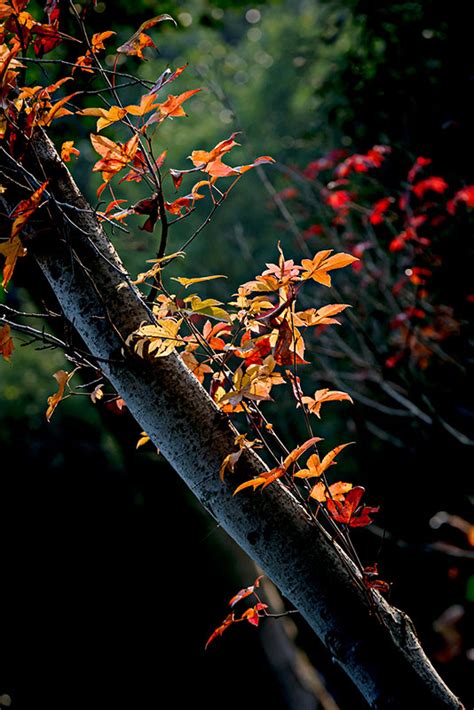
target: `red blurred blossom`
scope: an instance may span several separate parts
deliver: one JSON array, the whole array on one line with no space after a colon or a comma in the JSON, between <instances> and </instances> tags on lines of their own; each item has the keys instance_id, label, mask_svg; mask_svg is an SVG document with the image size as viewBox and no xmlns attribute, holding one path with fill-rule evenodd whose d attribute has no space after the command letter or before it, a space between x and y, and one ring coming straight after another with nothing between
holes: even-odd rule
<instances>
[{"instance_id":1,"label":"red blurred blossom","mask_svg":"<svg viewBox=\"0 0 474 710\"><path fill-rule=\"evenodd\" d=\"M453 199L449 201L447 205L447 209L450 214L454 215L456 211L458 203L463 202L470 208L474 207L474 185L470 185L463 188L456 193Z\"/></svg>"},{"instance_id":2,"label":"red blurred blossom","mask_svg":"<svg viewBox=\"0 0 474 710\"><path fill-rule=\"evenodd\" d=\"M394 197L387 197L379 200L373 205L369 218L370 223L374 225L381 224L384 220L384 215L390 206L394 201Z\"/></svg>"},{"instance_id":3,"label":"red blurred blossom","mask_svg":"<svg viewBox=\"0 0 474 710\"><path fill-rule=\"evenodd\" d=\"M413 228L409 227L403 231L390 241L389 250L391 252L399 251L404 248L407 241L412 240L417 237L416 232Z\"/></svg>"},{"instance_id":4,"label":"red blurred blossom","mask_svg":"<svg viewBox=\"0 0 474 710\"><path fill-rule=\"evenodd\" d=\"M387 368L394 368L403 357L404 353L401 351L390 357L386 359L385 364Z\"/></svg>"},{"instance_id":5,"label":"red blurred blossom","mask_svg":"<svg viewBox=\"0 0 474 710\"><path fill-rule=\"evenodd\" d=\"M323 234L324 233L324 229L321 225L317 224L313 224L308 228L304 231L303 235L305 239L307 239L313 236L319 236Z\"/></svg>"},{"instance_id":6,"label":"red blurred blossom","mask_svg":"<svg viewBox=\"0 0 474 710\"><path fill-rule=\"evenodd\" d=\"M351 250L351 254L359 259L351 265L353 270L357 273L363 269L363 265L362 258L365 251L370 248L373 248L374 245L369 241L365 241L354 245Z\"/></svg>"},{"instance_id":7,"label":"red blurred blossom","mask_svg":"<svg viewBox=\"0 0 474 710\"><path fill-rule=\"evenodd\" d=\"M278 197L283 200L287 200L296 198L299 194L299 192L297 188L289 186L285 188L277 193L276 193L275 197Z\"/></svg>"},{"instance_id":8,"label":"red blurred blossom","mask_svg":"<svg viewBox=\"0 0 474 710\"><path fill-rule=\"evenodd\" d=\"M432 163L431 159L419 156L416 160L408 174L408 180L411 184L415 178L422 168Z\"/></svg>"},{"instance_id":9,"label":"red blurred blossom","mask_svg":"<svg viewBox=\"0 0 474 710\"><path fill-rule=\"evenodd\" d=\"M413 186L413 191L419 199L422 199L427 191L432 191L441 194L447 190L449 186L446 181L442 177L436 176L432 176L428 178L419 182Z\"/></svg>"},{"instance_id":10,"label":"red blurred blossom","mask_svg":"<svg viewBox=\"0 0 474 710\"><path fill-rule=\"evenodd\" d=\"M303 173L307 178L311 180L316 178L319 172L331 169L336 165L337 161L343 158L347 155L347 151L343 149L337 149L339 150L334 150L317 160L309 163L304 170Z\"/></svg>"},{"instance_id":11,"label":"red blurred blossom","mask_svg":"<svg viewBox=\"0 0 474 710\"><path fill-rule=\"evenodd\" d=\"M380 146L376 145L365 154L355 154L346 158L347 159L336 168L335 173L336 177L345 177L353 172L360 173L368 172L369 169L380 167L384 159L384 156L392 150L387 146Z\"/></svg>"},{"instance_id":12,"label":"red blurred blossom","mask_svg":"<svg viewBox=\"0 0 474 710\"><path fill-rule=\"evenodd\" d=\"M336 211L347 207L352 200L352 195L346 190L338 190L340 191L329 193L325 198L325 203L330 206Z\"/></svg>"}]
</instances>

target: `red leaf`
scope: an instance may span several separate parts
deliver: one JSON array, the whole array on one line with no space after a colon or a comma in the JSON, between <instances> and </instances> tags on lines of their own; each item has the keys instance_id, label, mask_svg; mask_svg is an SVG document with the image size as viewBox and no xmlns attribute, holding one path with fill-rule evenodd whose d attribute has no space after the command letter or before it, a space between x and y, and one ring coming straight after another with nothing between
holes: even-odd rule
<instances>
[{"instance_id":1,"label":"red leaf","mask_svg":"<svg viewBox=\"0 0 474 710\"><path fill-rule=\"evenodd\" d=\"M222 636L226 629L235 622L235 618L233 612L226 617L226 618L220 626L215 629L207 641L205 647L205 651L212 641L219 636Z\"/></svg>"},{"instance_id":2,"label":"red leaf","mask_svg":"<svg viewBox=\"0 0 474 710\"><path fill-rule=\"evenodd\" d=\"M348 525L351 527L362 527L368 525L373 522L369 515L378 512L378 507L358 506L365 490L362 486L357 486L348 492L343 502L330 499L327 502L327 509L333 519L337 522Z\"/></svg>"}]
</instances>

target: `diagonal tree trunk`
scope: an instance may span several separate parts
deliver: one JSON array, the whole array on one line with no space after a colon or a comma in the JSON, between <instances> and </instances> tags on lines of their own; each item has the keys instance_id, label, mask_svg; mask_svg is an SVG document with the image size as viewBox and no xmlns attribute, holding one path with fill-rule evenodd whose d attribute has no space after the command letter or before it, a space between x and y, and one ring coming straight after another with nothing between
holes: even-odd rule
<instances>
[{"instance_id":1,"label":"diagonal tree trunk","mask_svg":"<svg viewBox=\"0 0 474 710\"><path fill-rule=\"evenodd\" d=\"M253 451L244 452L230 487L219 480L218 471L223 458L234 449L235 430L175 354L150 362L137 358L124 345L126 338L145 321L153 320L149 310L131 283L114 249L45 133L38 130L29 148L28 169L40 183L48 177L49 206L35 216L37 228L28 241L29 252L35 257L68 319L99 363L102 371L126 402L131 413L209 512L252 557L300 611L372 707L385 709L410 707L459 708L464 707L442 681L421 648L409 618L374 592L372 601L354 580L350 561L325 532L315 526L294 496L278 481L262 493L231 496L237 481L250 478L266 469L264 464ZM15 194L15 183L11 183L6 194L10 209L23 195ZM10 174L14 165L3 152L0 161ZM19 167L18 177L25 180Z\"/></svg>"}]
</instances>

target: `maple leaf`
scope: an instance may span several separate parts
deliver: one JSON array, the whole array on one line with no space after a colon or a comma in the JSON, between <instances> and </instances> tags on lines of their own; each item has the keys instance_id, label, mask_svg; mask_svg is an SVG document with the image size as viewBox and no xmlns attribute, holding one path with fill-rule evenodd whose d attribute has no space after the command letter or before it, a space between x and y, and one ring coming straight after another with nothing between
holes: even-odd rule
<instances>
[{"instance_id":1,"label":"maple leaf","mask_svg":"<svg viewBox=\"0 0 474 710\"><path fill-rule=\"evenodd\" d=\"M61 150L61 159L65 162L70 162L72 155L79 156L81 151L74 147L74 141L66 141L62 143Z\"/></svg>"},{"instance_id":2,"label":"maple leaf","mask_svg":"<svg viewBox=\"0 0 474 710\"><path fill-rule=\"evenodd\" d=\"M373 522L369 515L379 512L379 507L359 506L360 501L365 491L364 487L357 486L350 490L343 502L336 500L327 499L327 509L333 519L337 522L348 525L351 527L365 527Z\"/></svg>"},{"instance_id":3,"label":"maple leaf","mask_svg":"<svg viewBox=\"0 0 474 710\"><path fill-rule=\"evenodd\" d=\"M57 406L64 396L65 387L75 373L75 369L71 374L63 370L58 370L53 376L56 380L58 384L58 391L54 394L48 397L48 407L46 413L46 417L49 422Z\"/></svg>"},{"instance_id":4,"label":"maple leaf","mask_svg":"<svg viewBox=\"0 0 474 710\"><path fill-rule=\"evenodd\" d=\"M207 641L205 647L206 651L208 647L213 640L224 633L235 621L235 617L233 613L230 613L224 620L222 624L215 629Z\"/></svg>"},{"instance_id":5,"label":"maple leaf","mask_svg":"<svg viewBox=\"0 0 474 710\"><path fill-rule=\"evenodd\" d=\"M161 14L141 24L138 30L123 44L117 48L117 52L125 54L128 56L135 56L144 60L143 49L148 46L156 47L149 36L145 34L145 31L162 22L168 20L172 21L176 25L175 21L169 14Z\"/></svg>"},{"instance_id":6,"label":"maple leaf","mask_svg":"<svg viewBox=\"0 0 474 710\"><path fill-rule=\"evenodd\" d=\"M229 606L232 608L239 602L244 599L253 594L254 590L260 586L260 580L263 579L264 575L260 575L254 582L254 584L240 590L237 594L233 596L229 602Z\"/></svg>"},{"instance_id":7,"label":"maple leaf","mask_svg":"<svg viewBox=\"0 0 474 710\"><path fill-rule=\"evenodd\" d=\"M340 391L333 391L328 388L315 391L314 397L304 396L302 398L303 403L307 406L309 412L313 413L320 419L320 412L323 402L348 400L347 401L353 402L352 398L347 393Z\"/></svg>"},{"instance_id":8,"label":"maple leaf","mask_svg":"<svg viewBox=\"0 0 474 710\"><path fill-rule=\"evenodd\" d=\"M312 454L307 461L307 468L298 471L294 473L294 477L306 479L315 477L319 477L332 465L334 465L334 460L340 451L354 442L350 442L338 446L333 449L321 460L317 453Z\"/></svg>"},{"instance_id":9,"label":"maple leaf","mask_svg":"<svg viewBox=\"0 0 474 710\"><path fill-rule=\"evenodd\" d=\"M312 259L303 259L301 263L305 271L300 275L303 280L311 279L323 285L331 287L331 278L327 272L332 270L342 268L358 260L357 258L349 254L341 252L330 256L333 250L324 250L319 252Z\"/></svg>"},{"instance_id":10,"label":"maple leaf","mask_svg":"<svg viewBox=\"0 0 474 710\"><path fill-rule=\"evenodd\" d=\"M0 328L0 353L5 361L9 361L14 349L14 345L13 340L11 336L10 326L7 324Z\"/></svg>"}]
</instances>

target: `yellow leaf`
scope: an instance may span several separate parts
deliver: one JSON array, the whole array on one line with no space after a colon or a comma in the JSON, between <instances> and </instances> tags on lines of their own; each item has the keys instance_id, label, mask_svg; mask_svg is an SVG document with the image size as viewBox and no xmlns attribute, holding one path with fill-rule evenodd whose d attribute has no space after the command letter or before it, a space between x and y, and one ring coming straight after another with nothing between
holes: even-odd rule
<instances>
[{"instance_id":1,"label":"yellow leaf","mask_svg":"<svg viewBox=\"0 0 474 710\"><path fill-rule=\"evenodd\" d=\"M224 275L211 275L211 276L191 278L179 277L172 277L172 279L178 282L186 288L191 285L198 283L212 280L222 278L229 278Z\"/></svg>"},{"instance_id":2,"label":"yellow leaf","mask_svg":"<svg viewBox=\"0 0 474 710\"><path fill-rule=\"evenodd\" d=\"M150 441L150 437L145 433L147 432L141 432L141 436L138 441L136 445L136 450Z\"/></svg>"}]
</instances>

